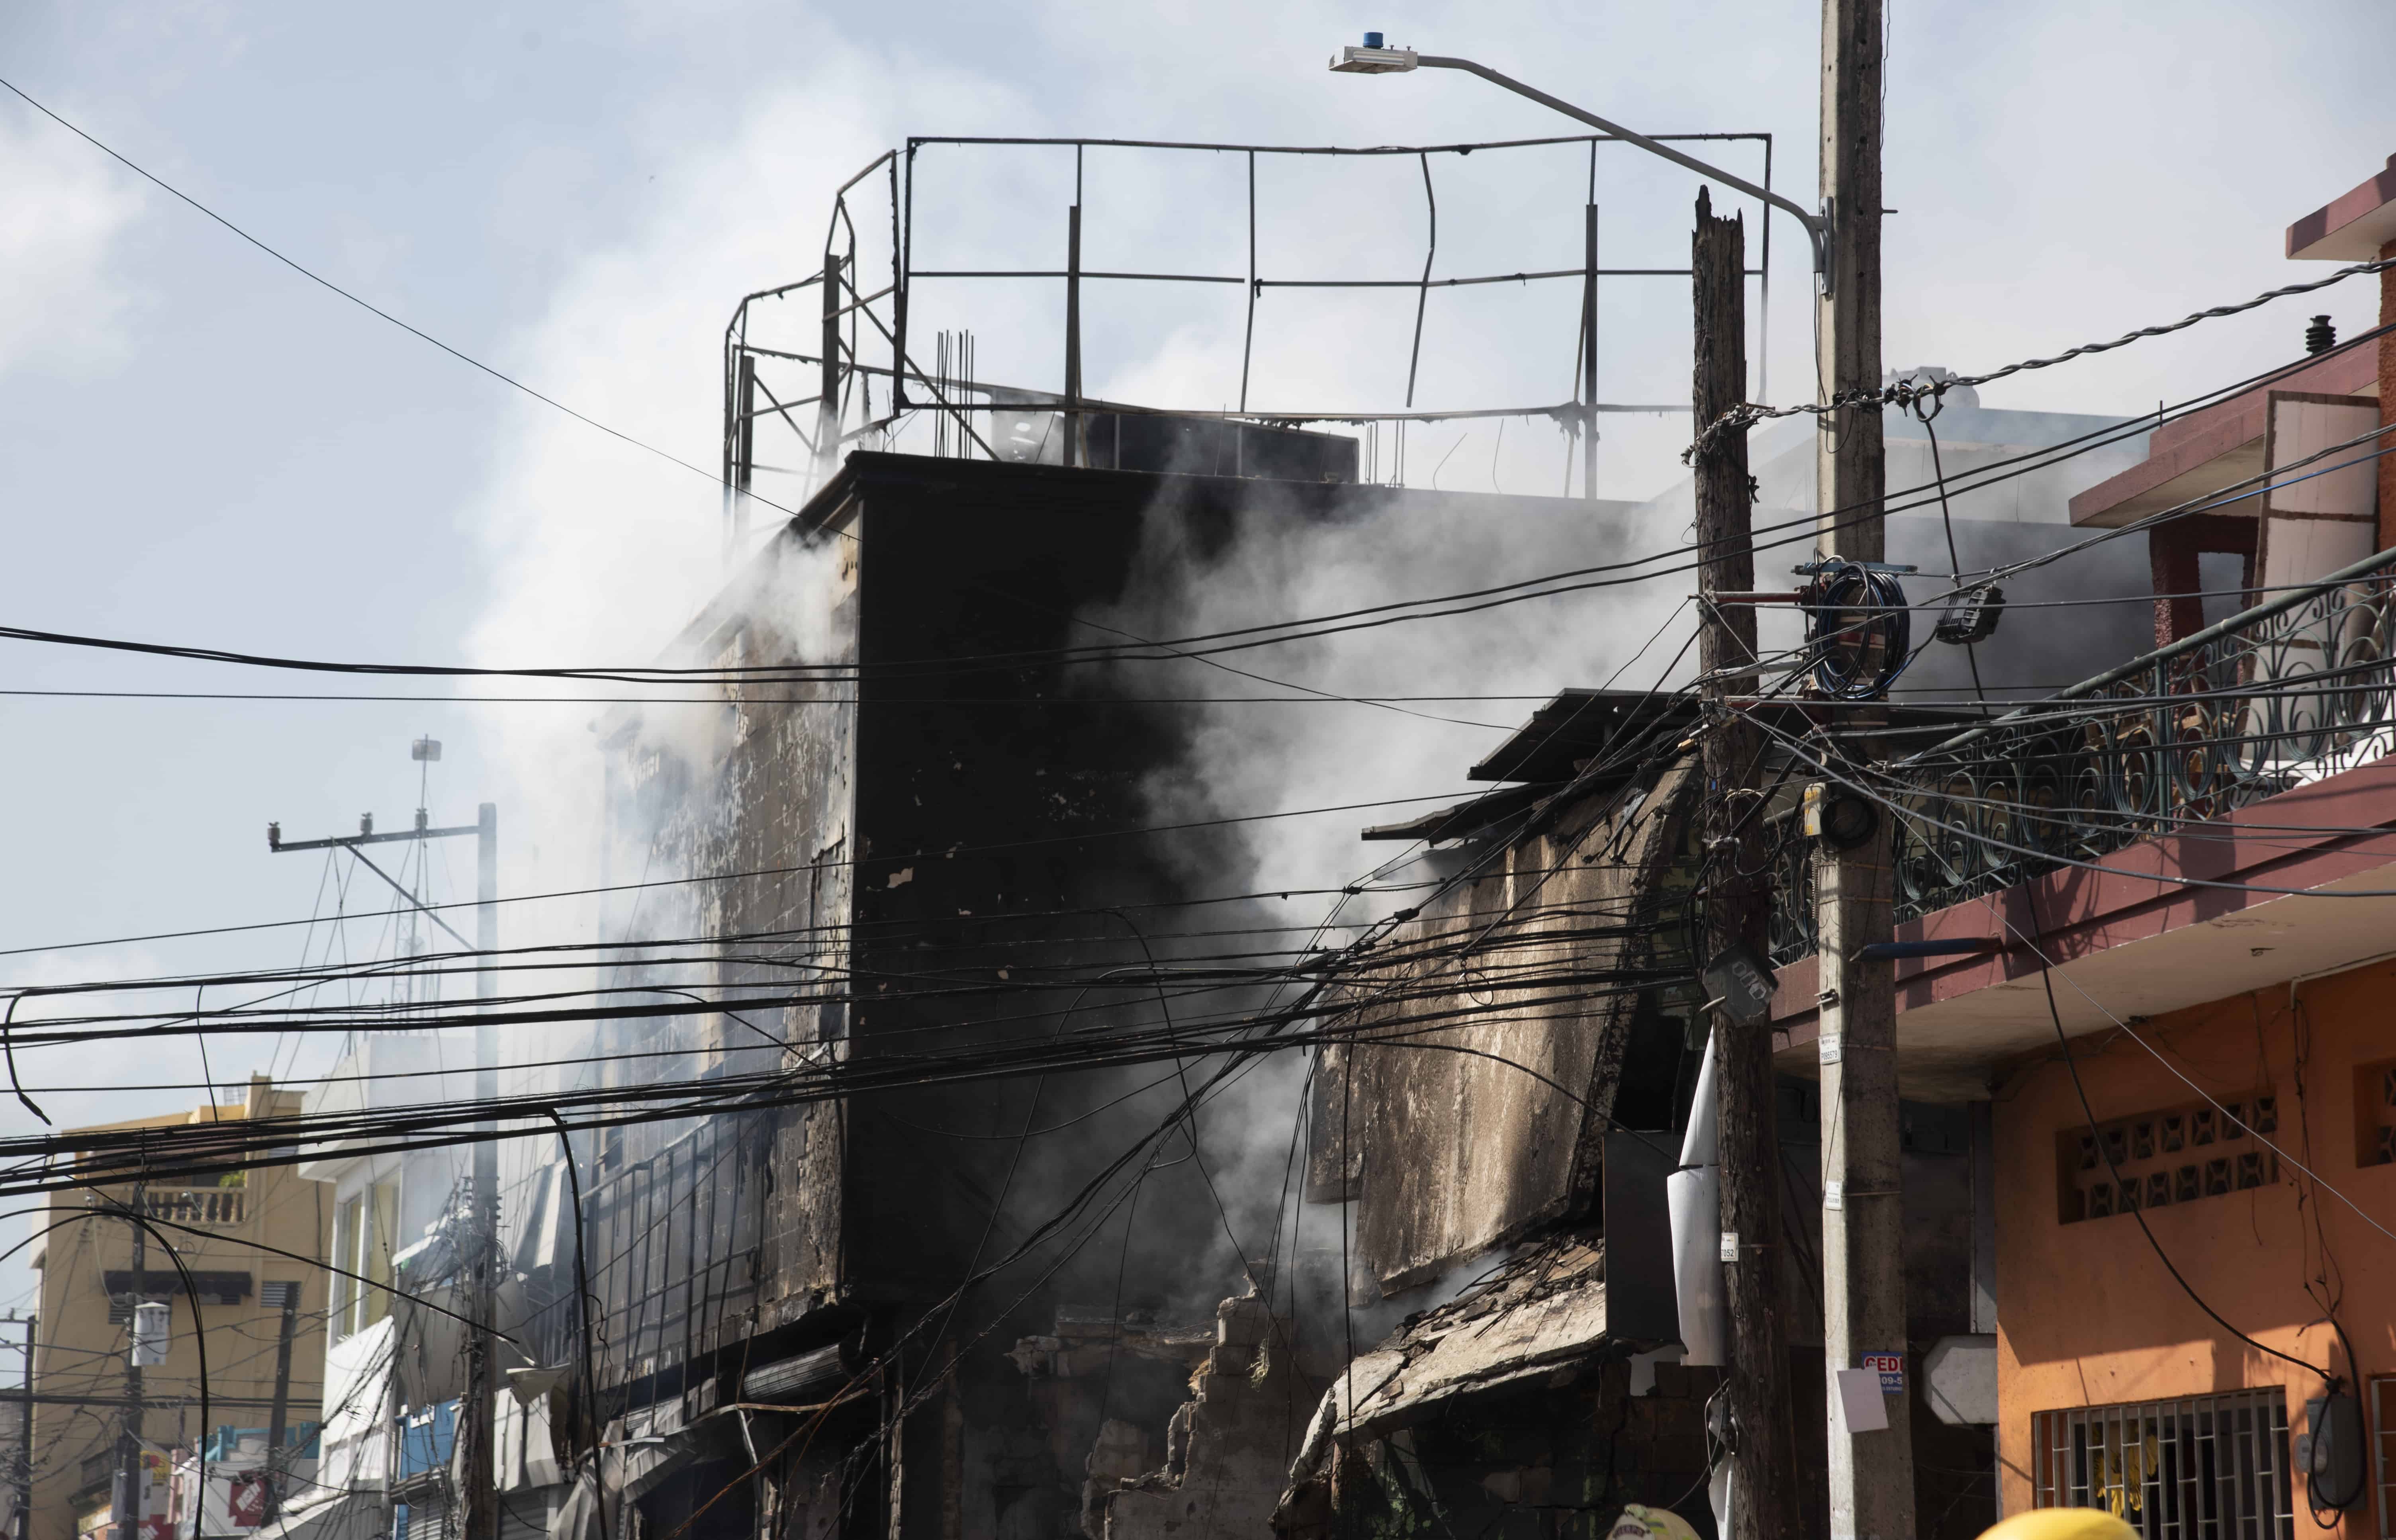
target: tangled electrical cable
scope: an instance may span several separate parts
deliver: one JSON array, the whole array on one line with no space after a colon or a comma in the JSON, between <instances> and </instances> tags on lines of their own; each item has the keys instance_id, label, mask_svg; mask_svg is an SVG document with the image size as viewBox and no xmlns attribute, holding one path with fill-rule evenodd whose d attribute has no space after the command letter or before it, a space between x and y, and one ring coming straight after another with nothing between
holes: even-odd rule
<instances>
[{"instance_id":1,"label":"tangled electrical cable","mask_svg":"<svg viewBox=\"0 0 2396 1540\"><path fill-rule=\"evenodd\" d=\"M1911 662L1910 612L1896 571L1884 565L1833 557L1810 564L1813 579L1804 600L1814 684L1824 695L1840 699L1874 699L1884 694Z\"/></svg>"}]
</instances>

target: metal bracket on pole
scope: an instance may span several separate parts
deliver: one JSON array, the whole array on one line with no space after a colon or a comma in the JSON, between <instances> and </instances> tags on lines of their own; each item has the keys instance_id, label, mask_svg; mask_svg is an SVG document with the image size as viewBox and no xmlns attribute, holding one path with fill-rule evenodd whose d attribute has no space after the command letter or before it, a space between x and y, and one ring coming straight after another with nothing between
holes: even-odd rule
<instances>
[{"instance_id":1,"label":"metal bracket on pole","mask_svg":"<svg viewBox=\"0 0 2396 1540\"><path fill-rule=\"evenodd\" d=\"M1822 298L1830 298L1835 291L1835 269L1830 258L1830 245L1836 219L1836 198L1831 196L1823 198L1819 219L1806 226L1812 245L1815 270Z\"/></svg>"},{"instance_id":2,"label":"metal bracket on pole","mask_svg":"<svg viewBox=\"0 0 2396 1540\"><path fill-rule=\"evenodd\" d=\"M1646 151L1755 198L1795 218L1809 233L1816 272L1829 285L1830 217L1827 205L1822 214L1809 211L1789 198L1569 103L1471 60L1422 54L1408 49L1348 47L1330 66L1335 73L1404 73L1418 68L1452 69L1470 73Z\"/></svg>"}]
</instances>

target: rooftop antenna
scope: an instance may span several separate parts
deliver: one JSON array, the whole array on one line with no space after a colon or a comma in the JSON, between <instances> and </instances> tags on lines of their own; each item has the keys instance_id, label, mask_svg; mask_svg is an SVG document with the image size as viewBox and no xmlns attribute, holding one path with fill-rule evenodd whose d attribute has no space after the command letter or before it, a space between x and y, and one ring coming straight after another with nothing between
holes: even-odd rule
<instances>
[{"instance_id":1,"label":"rooftop antenna","mask_svg":"<svg viewBox=\"0 0 2396 1540\"><path fill-rule=\"evenodd\" d=\"M419 775L419 794L415 827L421 831L428 824L427 809L430 763L440 762L442 755L442 743L427 735L415 740L411 743L411 759L424 767Z\"/></svg>"}]
</instances>

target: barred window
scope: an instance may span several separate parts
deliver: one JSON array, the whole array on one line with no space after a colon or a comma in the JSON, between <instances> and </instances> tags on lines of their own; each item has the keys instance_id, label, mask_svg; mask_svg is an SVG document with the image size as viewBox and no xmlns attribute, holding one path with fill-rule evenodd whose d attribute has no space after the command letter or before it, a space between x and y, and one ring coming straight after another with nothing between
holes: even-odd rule
<instances>
[{"instance_id":1,"label":"barred window","mask_svg":"<svg viewBox=\"0 0 2396 1540\"><path fill-rule=\"evenodd\" d=\"M2376 1490L2380 1537L2385 1540L2396 1537L2396 1375L2378 1375L2370 1380L2371 1447L2369 1466Z\"/></svg>"},{"instance_id":2,"label":"barred window","mask_svg":"<svg viewBox=\"0 0 2396 1540\"><path fill-rule=\"evenodd\" d=\"M2357 1116L2357 1163L2362 1166L2396 1163L2396 1058L2358 1066L2354 1072Z\"/></svg>"},{"instance_id":3,"label":"barred window","mask_svg":"<svg viewBox=\"0 0 2396 1540\"><path fill-rule=\"evenodd\" d=\"M2217 1395L2037 1413L2032 1416L2034 1506L2102 1507L2125 1520L2147 1540L2294 1540L2294 1508L2285 1390L2275 1387Z\"/></svg>"}]
</instances>

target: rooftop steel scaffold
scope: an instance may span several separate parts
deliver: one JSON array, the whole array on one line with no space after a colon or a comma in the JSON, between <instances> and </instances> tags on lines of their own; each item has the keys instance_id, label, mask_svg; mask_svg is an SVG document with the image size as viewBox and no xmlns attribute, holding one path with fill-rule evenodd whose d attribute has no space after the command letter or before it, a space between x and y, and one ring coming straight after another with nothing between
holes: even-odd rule
<instances>
[{"instance_id":1,"label":"rooftop steel scaffold","mask_svg":"<svg viewBox=\"0 0 2396 1540\"><path fill-rule=\"evenodd\" d=\"M1090 464L1085 420L1090 413L1232 421L1284 428L1338 423L1365 428L1367 478L1404 485L1406 424L1476 418L1548 418L1569 435L1563 483L1569 497L1577 458L1582 497L1595 498L1596 418L1609 413L1685 413L1687 404L1604 403L1598 389L1598 280L1688 277L1687 268L1601 267L1596 182L1599 146L1627 142L1606 134L1412 146L1334 147L1074 138L916 136L878 156L836 190L818 272L742 298L725 334L722 459L727 543L746 535L748 493L757 471L799 475L812 486L829 478L846 445L889 444L917 414L931 414L931 453L1028 458L1021 445L995 443L997 413L1033 413L1064 426L1053 451L1062 464ZM1271 157L1412 157L1419 166L1427 225L1421 272L1410 278L1283 275L1263 271L1258 259L1258 159ZM1083 391L1082 294L1085 284L1239 285L1245 292L1238 405L1214 410L1159 407L1091 397ZM1235 155L1245 159L1245 272L1143 271L1084 266L1083 168L1091 151ZM1258 308L1270 291L1408 290L1416 292L1404 408L1383 411L1336 405L1303 411L1251 408ZM1418 409L1424 322L1432 290L1567 282L1580 289L1572 398L1561 402ZM1061 265L1045 267L916 267L917 160L928 149L959 147L1072 152L1073 179ZM1589 162L1581 265L1437 277L1438 206L1433 158L1585 144ZM910 305L919 284L1028 282L1063 285L1062 390L1045 391L975 378L971 333L938 333L925 368L921 340L910 345ZM813 350L770 347L750 339L752 306L792 299L813 289L820 299ZM866 292L854 196L879 173L887 182L889 233L888 281ZM805 453L802 466L770 464L758 456L758 426L775 421ZM1765 132L1656 135L1664 141L1750 141L1762 147L1762 186L1772 188L1773 137ZM1747 271L1760 287L1762 326L1769 328L1772 207L1764 206L1760 265ZM1380 442L1383 424L1392 430L1386 458Z\"/></svg>"}]
</instances>

